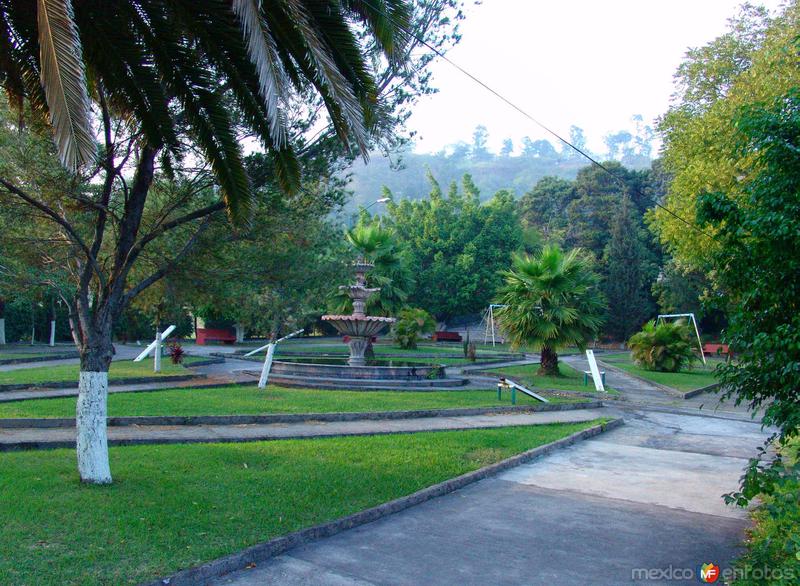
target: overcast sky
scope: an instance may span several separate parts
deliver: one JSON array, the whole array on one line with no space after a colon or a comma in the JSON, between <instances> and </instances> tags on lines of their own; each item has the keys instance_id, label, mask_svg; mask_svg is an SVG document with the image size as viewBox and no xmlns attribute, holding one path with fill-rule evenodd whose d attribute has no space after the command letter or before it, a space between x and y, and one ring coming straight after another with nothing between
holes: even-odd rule
<instances>
[{"instance_id":1,"label":"overcast sky","mask_svg":"<svg viewBox=\"0 0 800 586\"><path fill-rule=\"evenodd\" d=\"M521 0L484 0L483 4L469 7L462 25L463 40L447 56L556 131L567 136L571 123L584 128L591 149L603 150L603 136L609 132L632 127L631 116L640 113L649 124L667 108L672 90L672 77L688 48L703 45L726 30L726 20L735 13L742 0ZM434 82L440 92L419 101L408 127L418 132L416 151L433 152L460 140L470 142L474 127L480 123L488 127L492 149L498 150L503 138L511 137L517 146L523 136L554 139L443 61L433 64ZM773 10L780 6L780 0L766 0L762 3Z\"/></svg>"}]
</instances>

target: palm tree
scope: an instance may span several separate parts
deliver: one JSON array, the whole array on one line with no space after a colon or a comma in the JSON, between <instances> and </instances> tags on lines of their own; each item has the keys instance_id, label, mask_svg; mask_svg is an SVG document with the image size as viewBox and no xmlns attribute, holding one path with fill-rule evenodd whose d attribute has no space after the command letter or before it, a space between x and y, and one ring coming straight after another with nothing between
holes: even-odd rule
<instances>
[{"instance_id":1,"label":"palm tree","mask_svg":"<svg viewBox=\"0 0 800 586\"><path fill-rule=\"evenodd\" d=\"M628 345L635 363L649 370L665 372L677 372L697 359L693 337L694 333L684 319L673 322L663 321L657 324L654 320L647 322L640 331L629 338Z\"/></svg>"},{"instance_id":2,"label":"palm tree","mask_svg":"<svg viewBox=\"0 0 800 586\"><path fill-rule=\"evenodd\" d=\"M383 58L393 62L404 53L401 34L410 13L406 0L272 0L119 0L0 0L0 80L12 105L21 113L29 111L52 126L57 154L68 171L93 177L92 189L64 188L63 201L30 193L36 188L13 177L0 177L0 197L15 198L36 209L36 214L47 218L74 249L74 290L65 294L81 359L77 421L78 469L83 482L110 483L105 416L114 323L135 296L163 277L192 247L212 216L225 209L234 221L246 222L250 214L252 194L238 137L240 129L257 137L273 160L276 182L288 192L297 189L301 171L287 127L287 108L310 102L321 103L342 143L364 152L382 111L372 64ZM214 202L196 195L171 208L154 224L143 223L150 188L160 168L167 174L188 150L206 158L220 187ZM133 266L150 243L169 230L197 228L174 258L132 285ZM383 55L365 55L364 45L376 46ZM93 129L99 128L100 145Z\"/></svg>"},{"instance_id":3,"label":"palm tree","mask_svg":"<svg viewBox=\"0 0 800 586\"><path fill-rule=\"evenodd\" d=\"M548 245L536 256L519 255L514 257L512 269L504 273L505 281L496 303L506 306L497 311L497 320L513 347L528 346L541 351L540 375L559 375L557 350L569 346L577 346L582 349L597 334L602 323L605 310L605 300L599 288L598 276L593 272L591 260L580 248L565 253L557 245Z\"/></svg>"},{"instance_id":4,"label":"palm tree","mask_svg":"<svg viewBox=\"0 0 800 586\"><path fill-rule=\"evenodd\" d=\"M377 222L363 221L347 231L345 237L357 254L374 265L368 276L370 286L379 287L380 291L370 297L367 303L367 310L371 315L392 316L405 307L410 292L414 285L414 279L406 252L398 247L394 233ZM349 313L352 309L352 303L348 295L340 290L331 296L330 311L334 313Z\"/></svg>"}]
</instances>

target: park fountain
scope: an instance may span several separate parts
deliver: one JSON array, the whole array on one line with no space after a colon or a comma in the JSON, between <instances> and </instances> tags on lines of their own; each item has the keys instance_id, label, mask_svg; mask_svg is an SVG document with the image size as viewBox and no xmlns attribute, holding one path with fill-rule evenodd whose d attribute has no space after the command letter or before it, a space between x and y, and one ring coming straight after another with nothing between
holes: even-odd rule
<instances>
[{"instance_id":1,"label":"park fountain","mask_svg":"<svg viewBox=\"0 0 800 586\"><path fill-rule=\"evenodd\" d=\"M365 273L374 266L363 259L360 259L353 264L356 277L356 284L340 286L339 289L345 291L352 301L353 310L351 315L322 315L322 320L328 322L341 334L348 337L350 354L348 362L349 366L358 367L366 365L365 353L370 343L371 338L379 333L387 326L395 322L395 318L387 317L370 316L366 315L366 304L369 298L380 290L379 288L367 288Z\"/></svg>"},{"instance_id":2,"label":"park fountain","mask_svg":"<svg viewBox=\"0 0 800 586\"><path fill-rule=\"evenodd\" d=\"M341 334L347 337L349 348L349 357L338 355L316 354L312 356L279 356L272 363L269 381L275 384L307 388L363 390L424 390L459 387L469 382L464 377L448 377L443 366L426 357L386 356L375 358L365 356L370 340L388 326L395 322L395 318L366 315L366 302L380 289L368 287L365 274L373 265L360 258L353 266L357 283L340 287L352 300L353 310L351 315L323 315L322 320L329 323ZM252 376L259 376L259 372L251 371Z\"/></svg>"}]
</instances>

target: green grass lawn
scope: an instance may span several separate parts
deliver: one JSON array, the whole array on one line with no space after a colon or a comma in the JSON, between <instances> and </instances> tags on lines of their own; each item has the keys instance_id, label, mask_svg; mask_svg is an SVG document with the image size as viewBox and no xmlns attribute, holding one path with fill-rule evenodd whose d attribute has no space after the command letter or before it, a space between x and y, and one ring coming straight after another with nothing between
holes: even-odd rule
<instances>
[{"instance_id":1,"label":"green grass lawn","mask_svg":"<svg viewBox=\"0 0 800 586\"><path fill-rule=\"evenodd\" d=\"M676 373L650 371L634 364L629 353L618 353L616 354L604 354L599 356L600 360L642 378L683 391L688 391L707 386L717 382L713 373L714 368L725 359L707 358L707 366L700 362L695 362L694 368Z\"/></svg>"},{"instance_id":2,"label":"green grass lawn","mask_svg":"<svg viewBox=\"0 0 800 586\"><path fill-rule=\"evenodd\" d=\"M47 356L51 353L37 352L0 352L0 360L18 359L33 358L38 358Z\"/></svg>"},{"instance_id":3,"label":"green grass lawn","mask_svg":"<svg viewBox=\"0 0 800 586\"><path fill-rule=\"evenodd\" d=\"M41 366L0 372L0 384L39 384L47 382L77 381L79 368L77 364L71 365ZM136 363L130 360L113 361L109 373L109 380L127 378L149 376L169 377L173 376L191 374L191 372L180 365L173 365L166 356L162 361L162 373L153 373L153 358ZM188 364L204 359L199 357L187 357L184 362Z\"/></svg>"},{"instance_id":4,"label":"green grass lawn","mask_svg":"<svg viewBox=\"0 0 800 586\"><path fill-rule=\"evenodd\" d=\"M140 393L113 393L108 396L109 416L173 415L179 416L284 413L387 411L468 407L510 406L510 398L504 393L501 402L497 400L496 390L417 392L378 391L374 392L313 390L309 389L288 389L271 386L263 391L254 386L232 386L219 388L178 389ZM76 397L53 399L37 399L0 403L0 418L39 417L75 417ZM531 405L540 403L520 393L517 398L517 405Z\"/></svg>"},{"instance_id":5,"label":"green grass lawn","mask_svg":"<svg viewBox=\"0 0 800 586\"><path fill-rule=\"evenodd\" d=\"M115 483L107 487L82 487L76 478L74 449L0 453L0 493L10 506L0 506L1 584L55 585L132 584L150 580L225 555L291 531L332 520L396 498L592 426L596 423L547 425L484 430L432 432L402 435L243 443L111 447L110 456Z\"/></svg>"},{"instance_id":6,"label":"green grass lawn","mask_svg":"<svg viewBox=\"0 0 800 586\"><path fill-rule=\"evenodd\" d=\"M509 367L495 370L488 368L493 372L501 373L518 382L531 388L586 392L594 393L595 389L591 379L585 387L583 373L576 370L563 362L559 362L559 368L560 376L545 376L536 374L539 368L539 364L533 364ZM606 391L612 394L617 394L616 390L606 386Z\"/></svg>"}]
</instances>

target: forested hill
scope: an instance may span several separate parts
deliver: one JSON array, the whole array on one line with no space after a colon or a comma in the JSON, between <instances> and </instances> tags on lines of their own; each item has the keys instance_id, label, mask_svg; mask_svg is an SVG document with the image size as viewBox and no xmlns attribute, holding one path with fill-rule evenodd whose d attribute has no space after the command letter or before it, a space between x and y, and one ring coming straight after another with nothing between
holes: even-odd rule
<instances>
[{"instance_id":1,"label":"forested hill","mask_svg":"<svg viewBox=\"0 0 800 586\"><path fill-rule=\"evenodd\" d=\"M348 188L354 193L346 208L353 210L360 205L366 206L380 198L384 186L388 187L396 198L413 200L427 197L430 187L427 175L429 170L443 186L460 181L466 172L471 175L484 201L501 189L509 189L518 197L531 189L544 176L555 176L566 179L575 179L578 170L587 165L587 159L570 149L558 151L546 140L523 140L520 154L514 154L514 145L508 139L499 153L493 153L486 147L480 126L476 131L476 138L472 144L458 143L439 153L416 153L409 150L391 158L374 152L367 165L359 158L348 171L352 176ZM618 159L627 169L645 169L651 165L650 135L644 139L625 131L606 137L607 152L593 155L602 160ZM586 148L579 129L576 139L582 148Z\"/></svg>"}]
</instances>

